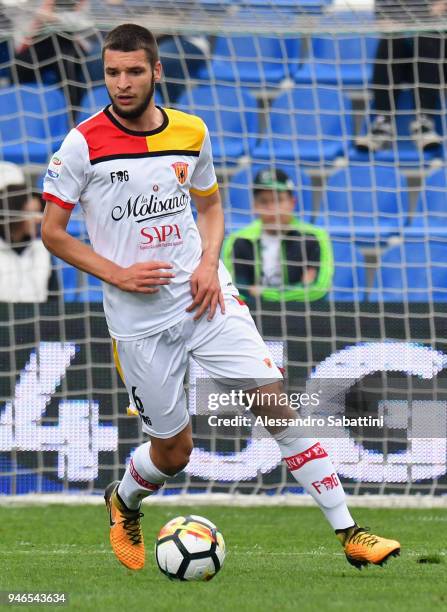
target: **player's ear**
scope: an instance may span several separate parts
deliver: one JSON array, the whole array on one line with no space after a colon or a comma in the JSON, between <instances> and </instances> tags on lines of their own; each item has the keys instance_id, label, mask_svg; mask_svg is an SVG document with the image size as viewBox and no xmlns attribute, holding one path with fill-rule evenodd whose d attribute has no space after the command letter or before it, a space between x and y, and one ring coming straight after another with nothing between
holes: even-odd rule
<instances>
[{"instance_id":1,"label":"player's ear","mask_svg":"<svg viewBox=\"0 0 447 612\"><path fill-rule=\"evenodd\" d=\"M155 82L160 82L162 75L162 65L160 61L159 60L155 63L154 68L154 78Z\"/></svg>"}]
</instances>

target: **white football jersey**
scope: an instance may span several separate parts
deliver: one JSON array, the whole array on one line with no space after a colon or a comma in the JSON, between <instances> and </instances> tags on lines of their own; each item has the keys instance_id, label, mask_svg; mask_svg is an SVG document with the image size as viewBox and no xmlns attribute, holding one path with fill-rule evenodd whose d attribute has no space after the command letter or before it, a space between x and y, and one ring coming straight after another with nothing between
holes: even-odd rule
<instances>
[{"instance_id":1,"label":"white football jersey","mask_svg":"<svg viewBox=\"0 0 447 612\"><path fill-rule=\"evenodd\" d=\"M104 309L111 336L117 339L133 339L160 332L184 319L186 307L192 302L189 280L201 257L201 239L192 214L190 193L205 196L216 192L217 185L207 127L200 118L171 109L161 109L164 117L163 125L153 131L139 132L129 130L120 124L106 108L88 119L69 132L60 149L51 159L44 182L44 199L70 210L79 202L83 213L92 247L96 252L124 268L138 262L157 260L172 263L175 276L170 285L160 286L159 292L153 295L125 292L104 282ZM238 294L228 272L220 261L219 276L224 293Z\"/></svg>"}]
</instances>

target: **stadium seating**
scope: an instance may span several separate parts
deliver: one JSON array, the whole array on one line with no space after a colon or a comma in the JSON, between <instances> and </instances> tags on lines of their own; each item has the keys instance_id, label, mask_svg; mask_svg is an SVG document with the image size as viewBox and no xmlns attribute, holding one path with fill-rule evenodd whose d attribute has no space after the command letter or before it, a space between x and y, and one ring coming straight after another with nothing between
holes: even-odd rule
<instances>
[{"instance_id":1,"label":"stadium seating","mask_svg":"<svg viewBox=\"0 0 447 612\"><path fill-rule=\"evenodd\" d=\"M82 272L58 258L54 258L56 268L59 274L59 284L64 293L64 300L68 302L95 302L102 301L102 288L101 281L95 277ZM88 242L88 235L84 220L80 211L79 206L77 206L71 216L67 228L68 233L84 242Z\"/></svg>"},{"instance_id":2,"label":"stadium seating","mask_svg":"<svg viewBox=\"0 0 447 612\"><path fill-rule=\"evenodd\" d=\"M400 165L418 165L427 163L435 157L440 157L442 154L442 148L440 147L422 152L417 149L410 135L410 124L415 119L413 91L408 90L402 91L397 100L397 106L395 120L396 124L397 138L396 145L388 149L381 150L374 154L357 150L354 145L351 149L349 155L351 161L378 163L396 163ZM367 115L363 123L360 134L365 134L370 126L372 120L371 116ZM440 134L444 133L441 117L437 117L437 129Z\"/></svg>"},{"instance_id":3,"label":"stadium seating","mask_svg":"<svg viewBox=\"0 0 447 612\"><path fill-rule=\"evenodd\" d=\"M294 77L296 82L300 84L325 84L349 87L365 87L370 80L372 73L372 67L377 47L378 39L372 36L339 36L329 35L325 37L320 36L311 38L309 58L303 66L299 68Z\"/></svg>"},{"instance_id":4,"label":"stadium seating","mask_svg":"<svg viewBox=\"0 0 447 612\"><path fill-rule=\"evenodd\" d=\"M229 185L226 201L225 213L226 217L226 232L228 233L242 228L254 220L252 189L255 177L260 170L264 169L271 168L271 164L259 164L240 171L233 176ZM303 172L294 165L278 165L274 167L283 170L290 178L294 182L297 201L296 212L300 219L306 222L310 222L312 218L312 191L310 178Z\"/></svg>"},{"instance_id":5,"label":"stadium seating","mask_svg":"<svg viewBox=\"0 0 447 612\"><path fill-rule=\"evenodd\" d=\"M365 299L366 275L364 258L362 252L350 241L341 241L335 240L332 242L334 259L334 275L332 285L332 289L328 296L329 299L335 301L361 301Z\"/></svg>"},{"instance_id":6,"label":"stadium seating","mask_svg":"<svg viewBox=\"0 0 447 612\"><path fill-rule=\"evenodd\" d=\"M394 167L375 165L353 165L339 170L329 178L320 206L320 210L317 223L329 231L332 235L348 236L360 242L371 242L382 241L394 234L401 232L407 221L409 204L406 178Z\"/></svg>"},{"instance_id":7,"label":"stadium seating","mask_svg":"<svg viewBox=\"0 0 447 612\"><path fill-rule=\"evenodd\" d=\"M324 10L327 5L331 4L332 0L275 0L273 3L272 0L196 0L194 4L199 4L203 9L211 12L225 12L228 14L236 14L239 19L246 17L257 18L261 15L268 15L270 22L276 17L284 15L287 19L290 15L313 14L319 14ZM144 5L147 6L147 0L127 0L126 4ZM164 7L165 0L157 0ZM154 0L151 0L151 4L154 4Z\"/></svg>"},{"instance_id":8,"label":"stadium seating","mask_svg":"<svg viewBox=\"0 0 447 612\"><path fill-rule=\"evenodd\" d=\"M56 268L59 273L59 283L64 295L64 301L69 302L102 302L102 290L101 281L95 277L81 272L63 261L56 258Z\"/></svg>"},{"instance_id":9,"label":"stadium seating","mask_svg":"<svg viewBox=\"0 0 447 612\"><path fill-rule=\"evenodd\" d=\"M407 240L400 245L390 248L382 257L380 266L376 273L369 300L375 302L400 302L404 301L415 302L447 302L447 241L441 241Z\"/></svg>"},{"instance_id":10,"label":"stadium seating","mask_svg":"<svg viewBox=\"0 0 447 612\"><path fill-rule=\"evenodd\" d=\"M256 159L296 160L298 164L302 162L311 162L326 163L346 154L353 131L350 101L340 92L328 87L310 88L306 86L295 88L282 94L273 102L268 119L268 136L264 137L256 147L253 154ZM291 134L296 135L292 140Z\"/></svg>"},{"instance_id":11,"label":"stadium seating","mask_svg":"<svg viewBox=\"0 0 447 612\"><path fill-rule=\"evenodd\" d=\"M63 291L64 301L67 302L73 302L77 301L78 291L78 281L79 273L77 269L64 261L54 256L54 265L57 273L60 290Z\"/></svg>"},{"instance_id":12,"label":"stadium seating","mask_svg":"<svg viewBox=\"0 0 447 612\"><path fill-rule=\"evenodd\" d=\"M102 302L103 297L102 286L102 282L97 278L91 275L82 273L80 276L76 302Z\"/></svg>"},{"instance_id":13,"label":"stadium seating","mask_svg":"<svg viewBox=\"0 0 447 612\"><path fill-rule=\"evenodd\" d=\"M65 99L62 93L57 89L35 85L0 88L0 148L2 159L19 164L36 163L46 163L53 151L57 150L69 129L69 122Z\"/></svg>"},{"instance_id":14,"label":"stadium seating","mask_svg":"<svg viewBox=\"0 0 447 612\"><path fill-rule=\"evenodd\" d=\"M82 98L80 107L81 109L77 117L78 122L84 121L86 119L91 115L107 105L110 104L110 99L105 86L97 86L92 88L91 88L86 92Z\"/></svg>"},{"instance_id":15,"label":"stadium seating","mask_svg":"<svg viewBox=\"0 0 447 612\"><path fill-rule=\"evenodd\" d=\"M249 92L243 88L231 85L220 85L215 87L207 86L199 86L189 91L185 91L180 98L177 105L177 109L196 114L204 120L209 129L212 144L214 159L217 164L227 163L227 165L236 164L241 156L249 154L253 149L259 133L259 124L257 108L257 102Z\"/></svg>"},{"instance_id":16,"label":"stadium seating","mask_svg":"<svg viewBox=\"0 0 447 612\"><path fill-rule=\"evenodd\" d=\"M350 165L335 171L328 179L315 222L330 232L334 246L335 274L330 300L367 300L364 257L358 246L387 242L391 236L405 235L405 244L385 251L369 299L391 301L447 300L447 266L442 265L447 249L442 241L447 235L447 172L443 169L434 172L426 179L410 222L407 183L397 167L425 163L442 153L441 149L422 154L414 146L409 135L409 123L415 117L412 91L404 91L398 99L397 130L400 139L395 148L372 155L359 152L351 143L354 131L350 101L343 94L343 87L367 86L377 41L375 36L320 36L312 38L309 61L299 68L300 40L263 36L218 36L213 57L204 76L224 83L185 90L176 107L203 117L209 128L217 167L236 165L245 156L250 155L254 163L233 175L228 186L225 209L227 233L244 227L254 219L251 190L255 175L263 167L278 167L287 172L296 186L298 214L303 221L312 222L312 187L309 177L300 167L307 164L330 165L339 156L349 156ZM52 86L28 85L0 89L0 133L3 158L20 164L33 163L45 164L69 129L66 101L61 91ZM103 296L99 280L85 276L59 261L61 279L68 301L97 301ZM252 93L242 85L275 86L291 74L297 83L275 99L266 117L266 133L260 135L259 105ZM91 87L83 97L77 120L82 121L110 102L106 87ZM69 225L70 234L80 237L86 236L83 219L73 216ZM424 245L423 240L431 237L438 239ZM156 91L156 103L161 105L161 95ZM362 129L367 130L367 118Z\"/></svg>"},{"instance_id":17,"label":"stadium seating","mask_svg":"<svg viewBox=\"0 0 447 612\"><path fill-rule=\"evenodd\" d=\"M331 3L331 0L275 0L272 11L272 0L237 0L234 2L239 4L246 9L255 9L257 13L263 9L267 9L271 12L276 11L287 11L299 13L319 13L323 10L325 6Z\"/></svg>"},{"instance_id":18,"label":"stadium seating","mask_svg":"<svg viewBox=\"0 0 447 612\"><path fill-rule=\"evenodd\" d=\"M229 38L222 36L217 38L213 52L213 60L201 71L200 78L209 80L226 81L241 83L245 86L273 85L277 84L285 78L291 78L298 66L300 51L300 43L299 38L281 39L277 37L257 36L240 36Z\"/></svg>"},{"instance_id":19,"label":"stadium seating","mask_svg":"<svg viewBox=\"0 0 447 612\"><path fill-rule=\"evenodd\" d=\"M426 178L425 183L419 195L417 203L410 226L407 230L409 234L413 229L415 234L422 232L425 234L430 233L430 235L442 235L447 236L447 179L445 167L432 173Z\"/></svg>"}]
</instances>

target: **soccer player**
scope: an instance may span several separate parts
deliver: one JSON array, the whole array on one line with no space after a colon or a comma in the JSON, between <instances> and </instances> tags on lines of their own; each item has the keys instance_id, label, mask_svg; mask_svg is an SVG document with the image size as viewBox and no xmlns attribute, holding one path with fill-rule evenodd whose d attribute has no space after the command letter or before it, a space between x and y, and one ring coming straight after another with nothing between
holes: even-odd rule
<instances>
[{"instance_id":1,"label":"soccer player","mask_svg":"<svg viewBox=\"0 0 447 612\"><path fill-rule=\"evenodd\" d=\"M123 380L150 439L135 450L121 481L111 482L104 494L110 517L110 541L117 559L130 569L142 569L145 559L140 507L142 499L160 489L166 480L186 468L193 445L183 383L189 354L215 379L238 380L242 390L276 394L282 393L282 376L219 257L224 233L224 222L207 127L199 117L155 106L153 97L155 84L161 77L162 69L154 36L140 25L123 24L108 33L103 48L105 80L112 104L72 129L50 162L44 184L44 197L47 202L42 229L43 242L53 254L104 281L104 311ZM315 500L340 540L349 562L358 567L369 563L380 564L400 551L400 543L371 534L357 525L347 508L344 491L326 451L317 440L297 436L292 427L270 429L293 476ZM79 202L85 217L92 248L71 237L65 230L73 207ZM295 417L295 412L285 406L260 401L251 408L256 416ZM197 210L197 226L191 212L191 195Z\"/></svg>"}]
</instances>

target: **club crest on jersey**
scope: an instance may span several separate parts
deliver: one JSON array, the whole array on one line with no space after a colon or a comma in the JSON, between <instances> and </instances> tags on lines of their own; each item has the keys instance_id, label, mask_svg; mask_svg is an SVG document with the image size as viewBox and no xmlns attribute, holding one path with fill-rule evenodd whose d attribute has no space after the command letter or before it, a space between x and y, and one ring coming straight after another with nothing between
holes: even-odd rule
<instances>
[{"instance_id":1,"label":"club crest on jersey","mask_svg":"<svg viewBox=\"0 0 447 612\"><path fill-rule=\"evenodd\" d=\"M177 162L171 165L172 169L173 168L177 178L180 184L182 185L186 182L188 175L188 169L189 165L185 162Z\"/></svg>"}]
</instances>

